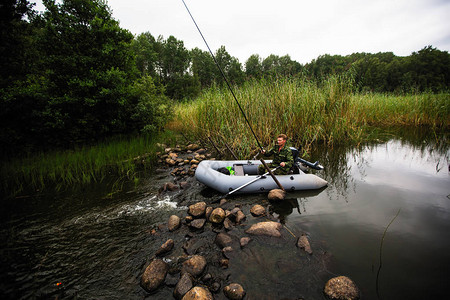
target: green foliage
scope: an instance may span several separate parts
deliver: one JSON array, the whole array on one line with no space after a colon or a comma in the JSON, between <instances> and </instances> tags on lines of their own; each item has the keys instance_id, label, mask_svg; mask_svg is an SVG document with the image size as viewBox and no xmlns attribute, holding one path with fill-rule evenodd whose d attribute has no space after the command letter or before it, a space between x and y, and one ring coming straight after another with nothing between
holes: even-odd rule
<instances>
[{"instance_id":1,"label":"green foliage","mask_svg":"<svg viewBox=\"0 0 450 300\"><path fill-rule=\"evenodd\" d=\"M318 83L302 78L289 79L281 78L277 80L265 79L248 82L239 88L235 92L259 140L265 145L269 145L277 134L286 133L296 145L303 145L306 152L314 142L329 146L345 143L359 143L369 138L372 127L397 126L427 126L445 129L450 125L450 97L449 93L433 94L415 94L400 96L370 93L354 93L354 78L348 76L334 75ZM212 88L203 93L199 98L190 103L177 106L176 115L177 124L173 124L173 128L183 132L187 135L191 134L200 139L209 135L215 140L230 143L243 159L250 157L252 150L256 150L255 140L228 90Z\"/></svg>"}]
</instances>

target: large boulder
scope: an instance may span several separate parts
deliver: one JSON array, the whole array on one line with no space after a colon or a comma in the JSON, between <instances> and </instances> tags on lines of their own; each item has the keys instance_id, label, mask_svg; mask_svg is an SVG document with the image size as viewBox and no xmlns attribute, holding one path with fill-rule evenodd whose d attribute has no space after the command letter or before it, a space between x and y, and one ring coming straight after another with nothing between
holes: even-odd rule
<instances>
[{"instance_id":1,"label":"large boulder","mask_svg":"<svg viewBox=\"0 0 450 300\"><path fill-rule=\"evenodd\" d=\"M239 300L243 299L246 293L242 286L240 284L236 283L232 283L225 287L224 287L223 291L225 295L228 299L235 300Z\"/></svg>"},{"instance_id":2,"label":"large boulder","mask_svg":"<svg viewBox=\"0 0 450 300\"><path fill-rule=\"evenodd\" d=\"M254 205L251 209L250 212L253 216L258 217L265 215L266 212L264 207L260 205L256 204L258 205Z\"/></svg>"},{"instance_id":3,"label":"large boulder","mask_svg":"<svg viewBox=\"0 0 450 300\"><path fill-rule=\"evenodd\" d=\"M182 273L186 272L190 274L195 277L198 277L203 272L205 268L207 263L205 258L203 256L199 255L193 255L192 257L184 262L182 266Z\"/></svg>"},{"instance_id":4,"label":"large boulder","mask_svg":"<svg viewBox=\"0 0 450 300\"><path fill-rule=\"evenodd\" d=\"M298 239L297 243L297 247L304 250L305 251L309 254L312 254L312 250L308 239L306 235L304 234L302 234Z\"/></svg>"},{"instance_id":5,"label":"large boulder","mask_svg":"<svg viewBox=\"0 0 450 300\"><path fill-rule=\"evenodd\" d=\"M182 300L212 300L214 299L210 291L209 290L202 287L196 286L190 290L183 296Z\"/></svg>"},{"instance_id":6,"label":"large boulder","mask_svg":"<svg viewBox=\"0 0 450 300\"><path fill-rule=\"evenodd\" d=\"M226 215L224 210L223 209L219 207L220 208L216 208L212 211L210 216L209 219L211 223L218 224L222 223L224 220Z\"/></svg>"},{"instance_id":7,"label":"large boulder","mask_svg":"<svg viewBox=\"0 0 450 300\"><path fill-rule=\"evenodd\" d=\"M263 235L275 237L280 237L281 235L280 230L283 226L279 223L271 221L266 221L268 222L261 222L254 224L248 229L245 232L249 234L258 235Z\"/></svg>"},{"instance_id":8,"label":"large boulder","mask_svg":"<svg viewBox=\"0 0 450 300\"><path fill-rule=\"evenodd\" d=\"M189 206L189 208L188 213L192 216L196 218L198 218L204 215L206 210L207 205L206 204L205 202L199 202Z\"/></svg>"},{"instance_id":9,"label":"large boulder","mask_svg":"<svg viewBox=\"0 0 450 300\"><path fill-rule=\"evenodd\" d=\"M184 273L181 277L177 284L176 285L173 294L176 299L180 299L193 287L193 283L191 275L187 273Z\"/></svg>"},{"instance_id":10,"label":"large boulder","mask_svg":"<svg viewBox=\"0 0 450 300\"><path fill-rule=\"evenodd\" d=\"M169 218L168 223L168 227L169 231L173 231L179 228L181 224L181 218L175 215L171 215Z\"/></svg>"},{"instance_id":11,"label":"large boulder","mask_svg":"<svg viewBox=\"0 0 450 300\"><path fill-rule=\"evenodd\" d=\"M154 259L149 265L146 269L144 273L141 278L141 286L148 292L152 292L156 290L164 281L168 271L169 267L163 260L159 259Z\"/></svg>"},{"instance_id":12,"label":"large boulder","mask_svg":"<svg viewBox=\"0 0 450 300\"><path fill-rule=\"evenodd\" d=\"M168 239L164 244L162 244L160 248L156 251L155 255L157 256L161 256L167 253L173 249L174 245L174 241L172 239Z\"/></svg>"},{"instance_id":13,"label":"large boulder","mask_svg":"<svg viewBox=\"0 0 450 300\"><path fill-rule=\"evenodd\" d=\"M353 281L349 278L345 276L339 276L331 279L327 282L324 289L324 293L331 299L337 299L342 300L340 299L350 300L359 299L360 295L359 289Z\"/></svg>"},{"instance_id":14,"label":"large boulder","mask_svg":"<svg viewBox=\"0 0 450 300\"><path fill-rule=\"evenodd\" d=\"M274 189L270 191L268 195L268 199L274 201L280 201L285 199L286 192L280 189Z\"/></svg>"}]
</instances>

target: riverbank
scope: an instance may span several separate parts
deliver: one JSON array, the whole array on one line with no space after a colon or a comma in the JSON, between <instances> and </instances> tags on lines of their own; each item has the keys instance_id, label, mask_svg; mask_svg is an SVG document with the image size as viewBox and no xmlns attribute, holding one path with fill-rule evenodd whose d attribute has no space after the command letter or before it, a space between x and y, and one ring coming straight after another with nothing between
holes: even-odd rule
<instances>
[{"instance_id":1,"label":"riverbank","mask_svg":"<svg viewBox=\"0 0 450 300\"><path fill-rule=\"evenodd\" d=\"M260 142L264 145L271 144L274 136L283 132L298 146L302 145L306 154L314 144L324 144L328 146L357 144L374 139L373 130L401 126L417 127L422 126L438 131L448 129L450 125L450 93L433 94L429 93L400 95L354 92L354 84L350 77L332 76L320 84L304 79L281 79L273 81L264 80L249 82L235 89L236 96ZM211 138L215 141L226 142L234 149L240 158L247 157L256 150L256 144L247 124L230 92L225 89L211 88L193 102L179 104L175 110L175 118L168 124L168 128L199 139Z\"/></svg>"},{"instance_id":2,"label":"riverbank","mask_svg":"<svg viewBox=\"0 0 450 300\"><path fill-rule=\"evenodd\" d=\"M1 163L0 174L1 179L0 194L6 197L24 197L49 191L56 191L68 189L75 186L81 186L95 183L108 182L111 186L111 191L118 190L123 182L131 180L138 182L140 177L153 168L156 163L156 153L162 149L160 143L175 144L176 136L172 131L166 131L154 137L142 135L116 138L101 142L91 146L85 146L71 150L64 150L33 154L26 157L18 157Z\"/></svg>"}]
</instances>

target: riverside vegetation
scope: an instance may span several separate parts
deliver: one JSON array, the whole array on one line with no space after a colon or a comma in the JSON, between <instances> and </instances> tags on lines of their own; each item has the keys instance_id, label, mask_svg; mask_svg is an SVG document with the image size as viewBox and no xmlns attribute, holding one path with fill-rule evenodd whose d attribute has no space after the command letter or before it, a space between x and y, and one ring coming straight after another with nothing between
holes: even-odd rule
<instances>
[{"instance_id":1,"label":"riverside vegetation","mask_svg":"<svg viewBox=\"0 0 450 300\"><path fill-rule=\"evenodd\" d=\"M378 139L378 129L400 126L425 126L430 128L433 133L448 129L450 122L450 93L424 93L399 95L375 93L363 93L355 92L352 77L335 75L319 83L304 78L251 81L236 89L235 93L262 145L269 145L278 133L286 133L296 146L303 146L303 154L307 155L313 144L323 144L330 146L337 144L357 144L366 141ZM254 139L237 105L228 90L215 87L205 92L193 102L180 104L176 107L174 120L168 124L168 128L190 134L199 139L206 137L230 144L240 158L247 158L257 151Z\"/></svg>"}]
</instances>

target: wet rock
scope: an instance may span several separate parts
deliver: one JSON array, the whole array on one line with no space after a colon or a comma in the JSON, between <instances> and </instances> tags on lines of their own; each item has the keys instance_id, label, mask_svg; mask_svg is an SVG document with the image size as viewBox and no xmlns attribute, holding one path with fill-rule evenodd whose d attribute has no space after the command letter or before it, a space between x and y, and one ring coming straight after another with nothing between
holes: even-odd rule
<instances>
[{"instance_id":1,"label":"wet rock","mask_svg":"<svg viewBox=\"0 0 450 300\"><path fill-rule=\"evenodd\" d=\"M338 276L340 277L335 277L329 280L326 284L324 289L324 293L331 299L344 299L348 300L359 299L360 295L359 290L355 283L349 278L345 276Z\"/></svg>"},{"instance_id":2,"label":"wet rock","mask_svg":"<svg viewBox=\"0 0 450 300\"><path fill-rule=\"evenodd\" d=\"M190 274L195 277L197 277L203 272L205 268L207 263L205 258L203 256L199 255L193 255L192 257L184 262L182 268L182 273L186 272Z\"/></svg>"},{"instance_id":3,"label":"wet rock","mask_svg":"<svg viewBox=\"0 0 450 300\"><path fill-rule=\"evenodd\" d=\"M197 165L201 162L195 159L192 159L190 162L191 165Z\"/></svg>"},{"instance_id":4,"label":"wet rock","mask_svg":"<svg viewBox=\"0 0 450 300\"><path fill-rule=\"evenodd\" d=\"M168 158L164 161L170 166L172 166L176 165L176 161L170 158Z\"/></svg>"},{"instance_id":5,"label":"wet rock","mask_svg":"<svg viewBox=\"0 0 450 300\"><path fill-rule=\"evenodd\" d=\"M239 210L236 215L236 223L238 223L238 224L242 222L242 221L246 219L246 217L244 213L240 210Z\"/></svg>"},{"instance_id":6,"label":"wet rock","mask_svg":"<svg viewBox=\"0 0 450 300\"><path fill-rule=\"evenodd\" d=\"M205 274L202 278L202 281L205 283L207 283L211 281L213 277L212 276L210 273Z\"/></svg>"},{"instance_id":7,"label":"wet rock","mask_svg":"<svg viewBox=\"0 0 450 300\"><path fill-rule=\"evenodd\" d=\"M265 215L266 212L264 207L260 205L256 204L258 205L254 205L251 209L250 212L253 216L258 217Z\"/></svg>"},{"instance_id":8,"label":"wet rock","mask_svg":"<svg viewBox=\"0 0 450 300\"><path fill-rule=\"evenodd\" d=\"M221 249L225 247L230 246L232 243L232 237L229 235L225 233L218 233L215 239L216 246L217 244Z\"/></svg>"},{"instance_id":9,"label":"wet rock","mask_svg":"<svg viewBox=\"0 0 450 300\"><path fill-rule=\"evenodd\" d=\"M188 224L193 220L195 219L191 216L189 215L185 217L185 223Z\"/></svg>"},{"instance_id":10,"label":"wet rock","mask_svg":"<svg viewBox=\"0 0 450 300\"><path fill-rule=\"evenodd\" d=\"M309 254L311 254L313 253L308 239L306 235L304 234L302 234L298 239L297 243L297 247L304 250L305 251Z\"/></svg>"},{"instance_id":11,"label":"wet rock","mask_svg":"<svg viewBox=\"0 0 450 300\"><path fill-rule=\"evenodd\" d=\"M200 149L199 149L196 151L195 152L199 154L205 154L206 152L206 150L202 148Z\"/></svg>"},{"instance_id":12,"label":"wet rock","mask_svg":"<svg viewBox=\"0 0 450 300\"><path fill-rule=\"evenodd\" d=\"M233 223L229 218L225 218L223 224L224 228L227 230L231 230L233 227Z\"/></svg>"},{"instance_id":13,"label":"wet rock","mask_svg":"<svg viewBox=\"0 0 450 300\"><path fill-rule=\"evenodd\" d=\"M268 195L268 199L274 201L280 201L285 199L286 192L280 189L274 189L270 191Z\"/></svg>"},{"instance_id":14,"label":"wet rock","mask_svg":"<svg viewBox=\"0 0 450 300\"><path fill-rule=\"evenodd\" d=\"M236 300L240 300L244 298L245 294L246 294L245 291L241 285L237 283L232 283L225 287L223 291L225 295L228 299Z\"/></svg>"},{"instance_id":15,"label":"wet rock","mask_svg":"<svg viewBox=\"0 0 450 300\"><path fill-rule=\"evenodd\" d=\"M218 293L220 291L221 285L220 283L216 281L217 282L215 282L211 285L210 290L214 293Z\"/></svg>"},{"instance_id":16,"label":"wet rock","mask_svg":"<svg viewBox=\"0 0 450 300\"><path fill-rule=\"evenodd\" d=\"M251 238L249 237L242 237L240 240L240 244L241 248L245 247L251 240Z\"/></svg>"},{"instance_id":17,"label":"wet rock","mask_svg":"<svg viewBox=\"0 0 450 300\"><path fill-rule=\"evenodd\" d=\"M162 244L160 248L156 251L155 255L157 256L161 256L167 253L173 249L174 245L174 241L172 239L168 239L164 244Z\"/></svg>"},{"instance_id":18,"label":"wet rock","mask_svg":"<svg viewBox=\"0 0 450 300\"><path fill-rule=\"evenodd\" d=\"M179 157L178 156L176 153L172 152L169 152L171 153L168 153L168 155L171 159L175 160Z\"/></svg>"},{"instance_id":19,"label":"wet rock","mask_svg":"<svg viewBox=\"0 0 450 300\"><path fill-rule=\"evenodd\" d=\"M177 284L176 285L173 294L176 299L181 299L193 286L193 282L191 277L188 273L184 273L181 277Z\"/></svg>"},{"instance_id":20,"label":"wet rock","mask_svg":"<svg viewBox=\"0 0 450 300\"><path fill-rule=\"evenodd\" d=\"M173 231L179 228L181 224L181 219L177 216L175 215L171 215L169 218L168 223L168 227L169 231Z\"/></svg>"},{"instance_id":21,"label":"wet rock","mask_svg":"<svg viewBox=\"0 0 450 300\"><path fill-rule=\"evenodd\" d=\"M232 255L234 250L233 249L231 246L226 246L228 247L224 247L222 250L222 253L225 257L229 259L229 257L230 259Z\"/></svg>"},{"instance_id":22,"label":"wet rock","mask_svg":"<svg viewBox=\"0 0 450 300\"><path fill-rule=\"evenodd\" d=\"M195 144L190 144L185 148L188 150L195 151L199 149L200 149L199 145Z\"/></svg>"},{"instance_id":23,"label":"wet rock","mask_svg":"<svg viewBox=\"0 0 450 300\"><path fill-rule=\"evenodd\" d=\"M154 259L149 265L146 269L144 273L141 278L141 286L148 292L152 292L156 290L164 281L168 271L169 267L163 260L159 259Z\"/></svg>"},{"instance_id":24,"label":"wet rock","mask_svg":"<svg viewBox=\"0 0 450 300\"><path fill-rule=\"evenodd\" d=\"M228 268L229 264L229 259L221 259L220 262L220 266L223 268Z\"/></svg>"},{"instance_id":25,"label":"wet rock","mask_svg":"<svg viewBox=\"0 0 450 300\"><path fill-rule=\"evenodd\" d=\"M170 269L169 272L166 277L165 280L164 284L170 287L175 287L179 280L179 274L170 274Z\"/></svg>"},{"instance_id":26,"label":"wet rock","mask_svg":"<svg viewBox=\"0 0 450 300\"><path fill-rule=\"evenodd\" d=\"M209 220L211 222L217 224L219 224L223 222L225 218L225 212L222 208L218 207L220 208L215 208L211 213Z\"/></svg>"},{"instance_id":27,"label":"wet rock","mask_svg":"<svg viewBox=\"0 0 450 300\"><path fill-rule=\"evenodd\" d=\"M282 227L283 226L279 223L271 221L266 221L268 222L261 222L254 224L248 229L244 232L255 235L263 235L275 237L280 237L281 235L280 231L279 231Z\"/></svg>"},{"instance_id":28,"label":"wet rock","mask_svg":"<svg viewBox=\"0 0 450 300\"><path fill-rule=\"evenodd\" d=\"M178 190L179 188L179 186L171 182L169 182L165 184L166 186L166 190L173 191Z\"/></svg>"},{"instance_id":29,"label":"wet rock","mask_svg":"<svg viewBox=\"0 0 450 300\"><path fill-rule=\"evenodd\" d=\"M204 215L205 213L206 207L206 203L204 202L199 202L189 206L189 208L188 213L192 216L196 218L198 218Z\"/></svg>"},{"instance_id":30,"label":"wet rock","mask_svg":"<svg viewBox=\"0 0 450 300\"><path fill-rule=\"evenodd\" d=\"M225 205L228 201L227 200L223 198L223 199L220 200L219 206L221 206Z\"/></svg>"},{"instance_id":31,"label":"wet rock","mask_svg":"<svg viewBox=\"0 0 450 300\"><path fill-rule=\"evenodd\" d=\"M210 216L212 211L213 211L213 207L207 207L205 213L207 219L209 219Z\"/></svg>"},{"instance_id":32,"label":"wet rock","mask_svg":"<svg viewBox=\"0 0 450 300\"><path fill-rule=\"evenodd\" d=\"M184 181L179 183L181 189L186 189L190 187L190 184L188 182Z\"/></svg>"},{"instance_id":33,"label":"wet rock","mask_svg":"<svg viewBox=\"0 0 450 300\"><path fill-rule=\"evenodd\" d=\"M213 297L210 291L209 290L202 287L196 286L187 292L182 299L183 300L213 300Z\"/></svg>"},{"instance_id":34,"label":"wet rock","mask_svg":"<svg viewBox=\"0 0 450 300\"><path fill-rule=\"evenodd\" d=\"M189 226L194 229L202 229L204 227L206 220L207 219L194 219L194 220L190 222Z\"/></svg>"}]
</instances>

